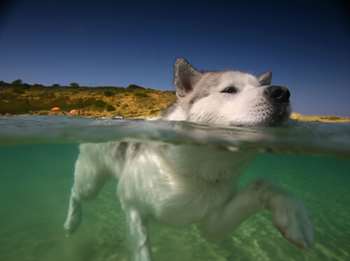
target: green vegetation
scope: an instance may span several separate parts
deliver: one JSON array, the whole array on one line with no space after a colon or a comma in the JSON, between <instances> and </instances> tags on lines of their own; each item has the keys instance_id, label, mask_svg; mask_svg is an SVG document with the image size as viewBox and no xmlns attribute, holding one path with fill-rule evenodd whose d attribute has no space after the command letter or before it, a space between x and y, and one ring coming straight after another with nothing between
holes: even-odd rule
<instances>
[{"instance_id":1,"label":"green vegetation","mask_svg":"<svg viewBox=\"0 0 350 261\"><path fill-rule=\"evenodd\" d=\"M350 121L350 117L342 117L330 115L303 115L295 112L291 114L291 119L299 121L308 122L314 122L333 123L349 123Z\"/></svg>"},{"instance_id":2,"label":"green vegetation","mask_svg":"<svg viewBox=\"0 0 350 261\"><path fill-rule=\"evenodd\" d=\"M74 82L72 82L71 84L70 82L70 87L75 88L79 88L79 84Z\"/></svg>"},{"instance_id":3,"label":"green vegetation","mask_svg":"<svg viewBox=\"0 0 350 261\"><path fill-rule=\"evenodd\" d=\"M45 86L41 84L26 84L20 78L10 83L0 81L0 114L38 114L42 115L61 114L68 114L72 110L78 111L78 115L85 116L109 116L138 117L143 117L156 115L175 101L175 97L174 92L168 91L161 91L143 87L132 84L125 88L109 86L94 87L82 86L77 83L72 82L69 86L63 86L58 84L54 84L50 86ZM59 110L51 111L52 107L59 107Z\"/></svg>"},{"instance_id":4,"label":"green vegetation","mask_svg":"<svg viewBox=\"0 0 350 261\"><path fill-rule=\"evenodd\" d=\"M104 95L107 97L110 97L114 95L115 94L111 91L107 90L108 91L104 91Z\"/></svg>"},{"instance_id":5,"label":"green vegetation","mask_svg":"<svg viewBox=\"0 0 350 261\"><path fill-rule=\"evenodd\" d=\"M72 115L89 116L95 117L106 116L122 116L127 118L155 116L175 101L175 93L171 91L161 91L143 87L132 84L125 88L121 87L106 86L96 87L81 86L77 83L72 82L69 86L62 86L58 84L54 84L50 86L45 86L41 84L30 84L24 83L20 78L10 83L4 81L0 81L0 114L6 114L10 115L17 114L37 114L41 115L64 114L69 114L73 110ZM341 117L329 115L302 115L298 113L293 113L290 118L300 121L337 122L350 122L350 117ZM51 111L55 107L59 107L59 110Z\"/></svg>"}]
</instances>

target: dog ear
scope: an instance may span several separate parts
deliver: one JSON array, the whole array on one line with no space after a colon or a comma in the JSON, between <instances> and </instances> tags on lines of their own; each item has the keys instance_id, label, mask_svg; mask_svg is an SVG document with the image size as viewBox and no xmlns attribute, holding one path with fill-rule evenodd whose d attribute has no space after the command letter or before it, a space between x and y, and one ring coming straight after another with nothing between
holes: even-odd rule
<instances>
[{"instance_id":1,"label":"dog ear","mask_svg":"<svg viewBox=\"0 0 350 261\"><path fill-rule=\"evenodd\" d=\"M193 90L193 86L196 84L201 77L202 73L195 69L186 59L182 58L178 58L175 63L174 68L174 83L176 87L176 93L179 98L186 96L187 94Z\"/></svg>"},{"instance_id":2,"label":"dog ear","mask_svg":"<svg viewBox=\"0 0 350 261\"><path fill-rule=\"evenodd\" d=\"M269 71L267 72L266 72L262 74L258 77L258 82L259 80L260 85L271 85L272 79L272 73L273 72Z\"/></svg>"}]
</instances>

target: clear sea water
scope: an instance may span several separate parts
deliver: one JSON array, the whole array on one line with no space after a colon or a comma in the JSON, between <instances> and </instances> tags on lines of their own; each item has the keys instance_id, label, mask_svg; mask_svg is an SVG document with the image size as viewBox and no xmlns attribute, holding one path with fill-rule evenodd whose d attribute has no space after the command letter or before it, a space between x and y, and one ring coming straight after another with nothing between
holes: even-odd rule
<instances>
[{"instance_id":1,"label":"clear sea water","mask_svg":"<svg viewBox=\"0 0 350 261\"><path fill-rule=\"evenodd\" d=\"M5 261L70 261L129 260L129 255L126 237L125 218L115 194L115 183L111 182L105 187L97 199L84 205L84 217L82 225L75 235L67 238L62 227L65 219L70 189L73 181L73 167L78 154L78 144L86 142L103 142L128 138L155 142L160 141L172 144L197 143L201 146L229 146L238 150L249 148L258 151L256 159L248 166L242 178L242 185L258 177L265 177L286 188L303 200L308 209L315 228L315 243L312 249L303 252L296 248L283 238L271 223L270 214L263 212L248 219L223 242L209 242L202 238L194 226L176 228L153 223L150 228L153 255L155 261L254 260L350 260L350 124L291 123L287 126L271 128L249 128L239 127L223 129L185 123L77 119L61 117L45 117L17 116L19 117L0 117L0 260Z\"/></svg>"}]
</instances>

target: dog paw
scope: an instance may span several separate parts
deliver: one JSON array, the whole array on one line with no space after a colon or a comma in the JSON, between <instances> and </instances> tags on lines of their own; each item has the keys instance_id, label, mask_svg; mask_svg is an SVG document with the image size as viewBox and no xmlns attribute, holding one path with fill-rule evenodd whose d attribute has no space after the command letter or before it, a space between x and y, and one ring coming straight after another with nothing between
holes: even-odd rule
<instances>
[{"instance_id":1,"label":"dog paw","mask_svg":"<svg viewBox=\"0 0 350 261\"><path fill-rule=\"evenodd\" d=\"M76 231L80 224L82 219L82 212L81 207L78 207L76 208L68 214L67 218L63 226L67 236L71 235L72 234Z\"/></svg>"},{"instance_id":2,"label":"dog paw","mask_svg":"<svg viewBox=\"0 0 350 261\"><path fill-rule=\"evenodd\" d=\"M314 239L313 228L307 212L302 202L286 197L275 200L275 210L273 214L273 220L274 224L284 237L299 248L304 249L311 247Z\"/></svg>"}]
</instances>

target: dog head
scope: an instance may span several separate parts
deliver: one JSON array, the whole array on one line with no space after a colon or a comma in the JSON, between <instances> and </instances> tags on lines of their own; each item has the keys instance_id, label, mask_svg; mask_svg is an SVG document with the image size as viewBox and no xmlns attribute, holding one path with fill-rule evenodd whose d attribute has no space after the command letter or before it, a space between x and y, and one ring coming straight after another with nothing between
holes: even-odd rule
<instances>
[{"instance_id":1,"label":"dog head","mask_svg":"<svg viewBox=\"0 0 350 261\"><path fill-rule=\"evenodd\" d=\"M190 65L185 59L181 58L176 61L174 68L174 81L176 88L177 102L176 106L167 118L171 120L185 120L199 123L203 123L223 125L272 125L281 123L287 120L290 114L290 105L289 101L290 93L286 87L271 85L272 73L268 72L256 77L250 74L237 71L207 72L201 72Z\"/></svg>"}]
</instances>

